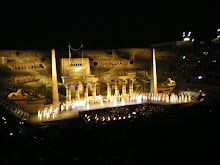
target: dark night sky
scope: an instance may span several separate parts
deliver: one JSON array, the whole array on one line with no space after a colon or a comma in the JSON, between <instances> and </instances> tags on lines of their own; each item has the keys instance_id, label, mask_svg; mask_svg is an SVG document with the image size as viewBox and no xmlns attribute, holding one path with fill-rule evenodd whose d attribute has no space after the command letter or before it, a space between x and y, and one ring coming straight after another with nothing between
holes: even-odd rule
<instances>
[{"instance_id":1,"label":"dark night sky","mask_svg":"<svg viewBox=\"0 0 220 165\"><path fill-rule=\"evenodd\" d=\"M123 4L88 4L84 1L80 3L48 3L22 6L22 4L15 4L11 5L10 3L0 7L0 18L1 24L0 31L1 35L0 40L0 49L48 49L52 48L61 49L66 49L69 41L71 42L71 46L77 48L80 46L80 42L83 41L85 49L113 48L130 47L146 47L150 43L154 43L166 41L181 40L182 32L191 30L196 40L207 40L211 38L219 27L220 29L219 20L218 5L213 2L213 4L202 1L195 3L188 1L172 3L156 1L149 3L143 2L143 4L134 2Z\"/></svg>"}]
</instances>

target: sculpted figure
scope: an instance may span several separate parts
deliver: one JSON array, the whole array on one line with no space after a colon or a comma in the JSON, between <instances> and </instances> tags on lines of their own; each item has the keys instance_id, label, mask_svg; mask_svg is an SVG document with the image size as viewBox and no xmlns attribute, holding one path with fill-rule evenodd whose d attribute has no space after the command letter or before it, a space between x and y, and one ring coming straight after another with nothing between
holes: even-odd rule
<instances>
[{"instance_id":1,"label":"sculpted figure","mask_svg":"<svg viewBox=\"0 0 220 165\"><path fill-rule=\"evenodd\" d=\"M8 96L9 99L26 99L29 97L23 94L25 93L21 90L23 89L20 89L16 92L10 93Z\"/></svg>"}]
</instances>

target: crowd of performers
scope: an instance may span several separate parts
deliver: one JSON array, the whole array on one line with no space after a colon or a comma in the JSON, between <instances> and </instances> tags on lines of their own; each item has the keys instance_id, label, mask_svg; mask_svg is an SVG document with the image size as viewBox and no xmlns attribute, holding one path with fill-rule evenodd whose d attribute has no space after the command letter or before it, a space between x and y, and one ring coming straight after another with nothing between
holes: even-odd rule
<instances>
[{"instance_id":1,"label":"crowd of performers","mask_svg":"<svg viewBox=\"0 0 220 165\"><path fill-rule=\"evenodd\" d=\"M127 96L123 97L125 96L120 95L116 97L117 96L112 95L110 99L110 102L114 102L115 98L118 101L123 101L121 100L128 101L138 101L136 102L141 103L143 101L155 101L159 102L174 103L183 103L190 102L192 101L191 96L190 94L182 94L178 95L174 93L173 92L170 96L167 94L159 93L155 94L147 93L144 93L140 94L134 94Z\"/></svg>"},{"instance_id":2,"label":"crowd of performers","mask_svg":"<svg viewBox=\"0 0 220 165\"><path fill-rule=\"evenodd\" d=\"M56 116L59 112L59 109L57 107L49 106L51 107L46 107L42 110L39 110L38 113L38 117L40 120L44 119L48 119L46 120L53 118L54 120Z\"/></svg>"},{"instance_id":3,"label":"crowd of performers","mask_svg":"<svg viewBox=\"0 0 220 165\"><path fill-rule=\"evenodd\" d=\"M169 96L168 94L157 93L159 94L141 93L143 94L134 94L129 97L126 97L126 99L122 96L111 96L110 103L112 102L113 105L116 106L120 104L123 106L127 102L134 102L141 103L146 101L170 103L183 103L190 102L192 101L191 96L190 94L185 94L177 95L173 93ZM38 117L40 120L44 119L48 120L49 119L55 119L58 113L64 111L73 110L79 107L87 107L88 110L91 103L91 100L90 100L82 98L76 100L74 99L70 102L63 103L60 107L60 111L58 107L49 106L51 107L46 107L42 110L38 110ZM104 105L104 102L102 96L98 96L94 99L99 100L97 104ZM108 117L108 118L104 120L111 120L111 117ZM129 118L133 115L131 114L130 113L131 116L127 116L128 119ZM112 120L117 120L113 118ZM121 118L126 118L126 116L124 117ZM90 98L93 99L95 98Z\"/></svg>"}]
</instances>

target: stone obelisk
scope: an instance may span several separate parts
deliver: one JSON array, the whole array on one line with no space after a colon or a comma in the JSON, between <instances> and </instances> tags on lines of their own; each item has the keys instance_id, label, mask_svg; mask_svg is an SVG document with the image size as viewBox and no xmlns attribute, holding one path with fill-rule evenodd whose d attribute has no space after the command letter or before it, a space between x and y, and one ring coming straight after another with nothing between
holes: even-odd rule
<instances>
[{"instance_id":1,"label":"stone obelisk","mask_svg":"<svg viewBox=\"0 0 220 165\"><path fill-rule=\"evenodd\" d=\"M55 106L57 105L58 107L59 103L58 89L57 80L57 75L56 62L55 53L55 49L52 49L51 54L52 52L52 91L53 105Z\"/></svg>"},{"instance_id":2,"label":"stone obelisk","mask_svg":"<svg viewBox=\"0 0 220 165\"><path fill-rule=\"evenodd\" d=\"M152 60L151 67L151 88L150 92L153 94L157 94L157 79L156 66L156 62L155 49L153 48Z\"/></svg>"}]
</instances>

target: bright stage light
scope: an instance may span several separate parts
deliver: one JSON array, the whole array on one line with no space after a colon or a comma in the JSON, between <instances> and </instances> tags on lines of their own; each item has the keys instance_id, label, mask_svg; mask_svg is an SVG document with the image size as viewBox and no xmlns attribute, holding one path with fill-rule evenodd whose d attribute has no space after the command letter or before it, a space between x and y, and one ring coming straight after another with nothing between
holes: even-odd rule
<instances>
[{"instance_id":1,"label":"bright stage light","mask_svg":"<svg viewBox=\"0 0 220 165\"><path fill-rule=\"evenodd\" d=\"M113 103L114 106L118 105L117 104L117 100L118 99L114 98Z\"/></svg>"},{"instance_id":2,"label":"bright stage light","mask_svg":"<svg viewBox=\"0 0 220 165\"><path fill-rule=\"evenodd\" d=\"M90 105L88 101L87 104L87 109L89 109Z\"/></svg>"},{"instance_id":3,"label":"bright stage light","mask_svg":"<svg viewBox=\"0 0 220 165\"><path fill-rule=\"evenodd\" d=\"M203 77L202 76L198 76L198 79L203 79Z\"/></svg>"},{"instance_id":4,"label":"bright stage light","mask_svg":"<svg viewBox=\"0 0 220 165\"><path fill-rule=\"evenodd\" d=\"M182 40L185 41L190 41L190 38L188 37L186 37Z\"/></svg>"},{"instance_id":5,"label":"bright stage light","mask_svg":"<svg viewBox=\"0 0 220 165\"><path fill-rule=\"evenodd\" d=\"M122 97L121 103L124 107L125 104L124 97L123 99Z\"/></svg>"}]
</instances>

